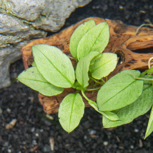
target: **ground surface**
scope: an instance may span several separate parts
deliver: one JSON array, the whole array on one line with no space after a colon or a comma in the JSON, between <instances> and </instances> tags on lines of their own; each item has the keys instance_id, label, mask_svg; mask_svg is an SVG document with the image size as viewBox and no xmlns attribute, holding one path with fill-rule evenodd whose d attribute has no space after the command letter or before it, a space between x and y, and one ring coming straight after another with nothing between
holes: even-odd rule
<instances>
[{"instance_id":1,"label":"ground surface","mask_svg":"<svg viewBox=\"0 0 153 153\"><path fill-rule=\"evenodd\" d=\"M0 106L2 110L0 110L0 153L28 153L32 152L37 153L48 153L52 152L59 153L153 153L153 134L145 140L143 139L148 120L147 115L142 116L127 125L122 126L112 130L102 129L101 116L91 108L86 108L84 116L78 128L70 134L66 134L59 124L57 114L52 116L52 121L47 118L40 105L37 98L37 92L33 91L22 84L17 82L15 78L24 68L21 59L11 65L10 70L12 81L12 85L6 88L0 89ZM64 28L85 18L93 16L118 20L120 20L127 24L136 25L140 25L147 19L153 20L153 2L148 0L95 0L83 8L77 9L67 20ZM6 125L14 119L18 120L14 127L10 129L6 129ZM54 151L51 151L50 145L54 143Z\"/></svg>"}]
</instances>

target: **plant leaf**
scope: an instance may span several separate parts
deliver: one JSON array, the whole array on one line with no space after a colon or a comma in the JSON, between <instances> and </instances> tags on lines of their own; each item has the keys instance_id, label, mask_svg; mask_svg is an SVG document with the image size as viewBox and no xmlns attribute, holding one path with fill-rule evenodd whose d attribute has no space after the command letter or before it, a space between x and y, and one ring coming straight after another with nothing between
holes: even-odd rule
<instances>
[{"instance_id":1,"label":"plant leaf","mask_svg":"<svg viewBox=\"0 0 153 153\"><path fill-rule=\"evenodd\" d=\"M32 67L24 71L19 75L17 79L24 84L28 86L34 90L35 90L42 94L46 96L52 96L57 95L63 92L64 89L62 88L57 87L53 85L48 82L47 81L40 73L36 67Z\"/></svg>"},{"instance_id":2,"label":"plant leaf","mask_svg":"<svg viewBox=\"0 0 153 153\"><path fill-rule=\"evenodd\" d=\"M107 45L109 41L109 27L107 23L106 22L102 22L104 23L101 23L95 26L88 31L82 38L79 42L77 49L77 59L79 60L83 57L84 57L90 53L88 52L95 51L99 51L97 52L102 53Z\"/></svg>"},{"instance_id":3,"label":"plant leaf","mask_svg":"<svg viewBox=\"0 0 153 153\"><path fill-rule=\"evenodd\" d=\"M99 111L99 110L96 103L90 100L89 102L88 100L89 105L91 106L98 112L110 120L113 121L119 120L119 118L116 114L112 112L107 112L109 111L105 112L107 111L102 112L104 111Z\"/></svg>"},{"instance_id":4,"label":"plant leaf","mask_svg":"<svg viewBox=\"0 0 153 153\"><path fill-rule=\"evenodd\" d=\"M119 73L114 76L104 84L98 92L97 97L97 104L100 111L111 111L119 109L128 105L132 103L141 95L143 88L143 81L141 80L135 80L132 75L135 75L136 77L140 75L140 72L137 70L125 70Z\"/></svg>"},{"instance_id":5,"label":"plant leaf","mask_svg":"<svg viewBox=\"0 0 153 153\"><path fill-rule=\"evenodd\" d=\"M153 103L153 89L152 85L144 85L144 89L140 97L133 103L125 107L115 111L112 111L117 114L120 119L121 120L113 122L109 120L105 117L103 115L103 124L104 128L110 128L115 127L132 122L133 120L139 116L143 115L144 114L149 111L149 110L151 107Z\"/></svg>"},{"instance_id":6,"label":"plant leaf","mask_svg":"<svg viewBox=\"0 0 153 153\"><path fill-rule=\"evenodd\" d=\"M54 85L58 87L68 88L72 86L74 84L75 78L73 66L69 58L59 49L53 46L46 45L42 44L38 45L35 45L32 47L34 59L35 62L39 71L47 81Z\"/></svg>"},{"instance_id":7,"label":"plant leaf","mask_svg":"<svg viewBox=\"0 0 153 153\"><path fill-rule=\"evenodd\" d=\"M100 79L107 76L116 68L117 62L117 55L113 53L105 53L101 54L101 57L96 60L93 65L90 66L90 72L92 73L92 77L96 79Z\"/></svg>"},{"instance_id":8,"label":"plant leaf","mask_svg":"<svg viewBox=\"0 0 153 153\"><path fill-rule=\"evenodd\" d=\"M82 58L78 63L76 69L76 78L79 83L82 87L87 87L88 85L89 78L88 74L90 62L95 56L99 54L99 52L95 51L91 51L87 56Z\"/></svg>"},{"instance_id":9,"label":"plant leaf","mask_svg":"<svg viewBox=\"0 0 153 153\"><path fill-rule=\"evenodd\" d=\"M36 67L36 63L34 61L32 64L33 67Z\"/></svg>"},{"instance_id":10,"label":"plant leaf","mask_svg":"<svg viewBox=\"0 0 153 153\"><path fill-rule=\"evenodd\" d=\"M145 140L153 131L153 106L150 113L149 123L148 121L147 129L145 135Z\"/></svg>"},{"instance_id":11,"label":"plant leaf","mask_svg":"<svg viewBox=\"0 0 153 153\"><path fill-rule=\"evenodd\" d=\"M79 93L75 94L74 94L70 93L72 94L67 95L63 100L61 104L60 103L58 118L59 116L59 121L64 130L68 132L69 133L73 131L79 124L82 117L83 117L85 105L81 96Z\"/></svg>"},{"instance_id":12,"label":"plant leaf","mask_svg":"<svg viewBox=\"0 0 153 153\"><path fill-rule=\"evenodd\" d=\"M70 47L69 45L71 54L76 60L77 58L77 50L78 44L81 39L85 33L93 27L95 26L95 24L94 20L90 20L86 22L77 27L73 33L70 40Z\"/></svg>"},{"instance_id":13,"label":"plant leaf","mask_svg":"<svg viewBox=\"0 0 153 153\"><path fill-rule=\"evenodd\" d=\"M149 80L143 80L144 82L144 84L148 85L152 85L153 81L149 81L153 79L153 75L146 75L142 77L147 79Z\"/></svg>"},{"instance_id":14,"label":"plant leaf","mask_svg":"<svg viewBox=\"0 0 153 153\"><path fill-rule=\"evenodd\" d=\"M153 67L149 68L151 69L146 70L142 73L141 73L140 77L144 76L146 74L153 74Z\"/></svg>"}]
</instances>

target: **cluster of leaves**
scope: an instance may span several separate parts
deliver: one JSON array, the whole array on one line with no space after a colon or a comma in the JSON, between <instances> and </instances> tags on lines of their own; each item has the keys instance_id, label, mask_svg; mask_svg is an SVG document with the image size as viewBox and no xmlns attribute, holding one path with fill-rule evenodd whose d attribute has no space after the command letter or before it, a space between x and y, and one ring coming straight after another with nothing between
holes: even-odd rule
<instances>
[{"instance_id":1,"label":"cluster of leaves","mask_svg":"<svg viewBox=\"0 0 153 153\"><path fill-rule=\"evenodd\" d=\"M56 47L43 44L33 46L32 51L34 58L34 62L30 68L24 71L18 76L18 80L28 86L46 96L54 96L60 94L64 91L64 88L72 88L76 89L76 93L70 93L64 98L60 105L58 114L60 123L64 130L69 133L75 129L79 125L80 121L83 116L85 107L82 96L83 96L94 109L102 115L103 126L106 128L114 127L129 123L139 116L146 113L153 105L153 89L152 80L153 68L147 70L141 74L139 70L126 70L117 74L107 81L107 76L116 68L117 62L117 55L113 53L102 53L109 42L109 27L106 22L95 24L94 20L90 20L82 24L74 31L70 40L70 50L71 54L77 63L76 67L74 68L69 57ZM146 137L153 131L153 111L151 111L150 117L145 137ZM94 91L98 91L96 102L89 99L85 96L85 91Z\"/></svg>"}]
</instances>

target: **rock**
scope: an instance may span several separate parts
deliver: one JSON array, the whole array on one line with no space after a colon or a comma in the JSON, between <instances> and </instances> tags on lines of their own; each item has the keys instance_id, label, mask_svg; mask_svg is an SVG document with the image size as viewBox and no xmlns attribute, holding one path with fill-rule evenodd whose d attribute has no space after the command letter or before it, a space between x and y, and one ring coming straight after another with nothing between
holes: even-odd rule
<instances>
[{"instance_id":1,"label":"rock","mask_svg":"<svg viewBox=\"0 0 153 153\"><path fill-rule=\"evenodd\" d=\"M12 119L12 121L6 125L6 129L12 129L15 125L17 121L17 119Z\"/></svg>"},{"instance_id":2,"label":"rock","mask_svg":"<svg viewBox=\"0 0 153 153\"><path fill-rule=\"evenodd\" d=\"M57 1L49 0L32 0L34 1L28 0L2 0L0 3L1 8L0 9L0 65L0 88L10 85L9 72L9 65L17 60L21 58L21 56L20 49L29 42L29 40L46 37L47 32L44 31L50 31L54 32L59 30L64 24L65 23L65 19L68 18L71 13L72 12L78 7L83 6L90 2L92 0L73 0L75 1L68 0L62 1L64 0L55 0Z\"/></svg>"}]
</instances>

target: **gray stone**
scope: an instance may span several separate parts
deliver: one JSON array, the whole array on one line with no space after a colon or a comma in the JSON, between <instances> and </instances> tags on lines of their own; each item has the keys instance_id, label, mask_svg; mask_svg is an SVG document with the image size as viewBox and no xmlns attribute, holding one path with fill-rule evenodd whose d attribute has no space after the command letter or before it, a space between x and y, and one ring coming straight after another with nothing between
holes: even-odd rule
<instances>
[{"instance_id":1,"label":"gray stone","mask_svg":"<svg viewBox=\"0 0 153 153\"><path fill-rule=\"evenodd\" d=\"M50 31L54 32L59 30L64 24L65 23L65 19L68 18L71 13L72 12L78 7L83 6L90 2L92 0L36 0L1 0L0 3L0 88L10 85L9 72L9 68L10 64L21 58L21 56L20 49L25 45L31 40L38 38L42 38L46 36L47 32L45 31Z\"/></svg>"}]
</instances>

